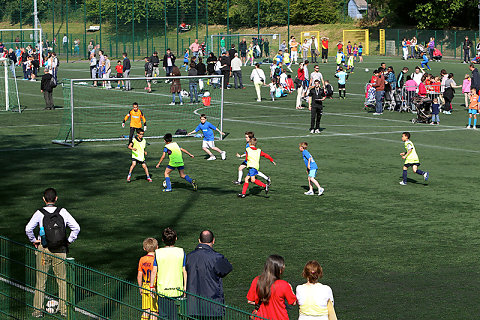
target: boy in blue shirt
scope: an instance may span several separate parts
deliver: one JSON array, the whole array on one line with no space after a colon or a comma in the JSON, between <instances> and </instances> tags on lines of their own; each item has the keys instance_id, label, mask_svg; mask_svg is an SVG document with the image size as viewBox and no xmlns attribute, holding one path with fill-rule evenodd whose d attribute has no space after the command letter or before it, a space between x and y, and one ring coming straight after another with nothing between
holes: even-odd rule
<instances>
[{"instance_id":1,"label":"boy in blue shirt","mask_svg":"<svg viewBox=\"0 0 480 320\"><path fill-rule=\"evenodd\" d=\"M427 56L426 52L424 52L422 58L423 59L421 63L421 66L422 68L427 67L428 70L432 70L431 69L428 64L429 60L429 58Z\"/></svg>"},{"instance_id":2,"label":"boy in blue shirt","mask_svg":"<svg viewBox=\"0 0 480 320\"><path fill-rule=\"evenodd\" d=\"M318 189L318 194L319 196L323 194L324 190L315 178L318 167L315 161L311 155L307 150L308 146L308 142L303 142L299 144L299 149L302 153L302 156L306 166L308 175L309 191L308 191L303 194L308 195L313 195L315 194L313 190L312 181Z\"/></svg>"},{"instance_id":3,"label":"boy in blue shirt","mask_svg":"<svg viewBox=\"0 0 480 320\"><path fill-rule=\"evenodd\" d=\"M342 67L340 67L335 75L335 77L338 78L339 99L340 98L346 99L346 81L348 77L348 75L345 71L344 72ZM343 93L343 98L342 95L342 91Z\"/></svg>"},{"instance_id":4,"label":"boy in blue shirt","mask_svg":"<svg viewBox=\"0 0 480 320\"><path fill-rule=\"evenodd\" d=\"M201 123L191 132L187 135L191 135L201 130L204 137L202 145L202 149L210 156L207 160L216 160L216 158L209 149L215 150L220 153L222 160L226 160L226 151L223 151L216 147L214 143L214 130L218 131L221 135L225 135L225 133L221 131L213 125L207 121L206 122L207 118L205 114L201 114L200 119Z\"/></svg>"}]
</instances>

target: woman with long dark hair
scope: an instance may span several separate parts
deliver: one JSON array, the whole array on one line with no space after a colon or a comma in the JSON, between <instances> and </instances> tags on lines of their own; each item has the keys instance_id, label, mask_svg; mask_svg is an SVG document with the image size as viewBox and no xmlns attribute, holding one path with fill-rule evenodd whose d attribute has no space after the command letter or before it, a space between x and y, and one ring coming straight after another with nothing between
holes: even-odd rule
<instances>
[{"instance_id":1,"label":"woman with long dark hair","mask_svg":"<svg viewBox=\"0 0 480 320\"><path fill-rule=\"evenodd\" d=\"M248 293L247 296L248 303L256 305L257 315L266 319L285 320L289 319L286 308L285 301L289 304L295 305L297 300L290 284L285 281L280 279L285 267L284 258L278 255L270 255L265 263L264 270L261 275L254 278Z\"/></svg>"}]
</instances>

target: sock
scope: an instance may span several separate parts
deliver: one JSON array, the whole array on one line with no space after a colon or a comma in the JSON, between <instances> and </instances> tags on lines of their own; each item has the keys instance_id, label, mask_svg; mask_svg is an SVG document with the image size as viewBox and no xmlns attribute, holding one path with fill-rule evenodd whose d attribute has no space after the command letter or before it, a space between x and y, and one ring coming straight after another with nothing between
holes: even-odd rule
<instances>
[{"instance_id":1,"label":"sock","mask_svg":"<svg viewBox=\"0 0 480 320\"><path fill-rule=\"evenodd\" d=\"M242 194L246 194L247 188L248 190L249 183L245 182L242 189Z\"/></svg>"},{"instance_id":2,"label":"sock","mask_svg":"<svg viewBox=\"0 0 480 320\"><path fill-rule=\"evenodd\" d=\"M418 169L417 169L416 173L420 175L423 175L424 173L422 170Z\"/></svg>"},{"instance_id":3,"label":"sock","mask_svg":"<svg viewBox=\"0 0 480 320\"><path fill-rule=\"evenodd\" d=\"M266 186L264 183L257 179L254 181L255 184L263 188L267 187Z\"/></svg>"},{"instance_id":4,"label":"sock","mask_svg":"<svg viewBox=\"0 0 480 320\"><path fill-rule=\"evenodd\" d=\"M147 175L147 179L150 179L150 177L151 176Z\"/></svg>"},{"instance_id":5,"label":"sock","mask_svg":"<svg viewBox=\"0 0 480 320\"><path fill-rule=\"evenodd\" d=\"M241 182L242 181L243 173L244 172L239 170L238 173L238 180L236 181Z\"/></svg>"},{"instance_id":6,"label":"sock","mask_svg":"<svg viewBox=\"0 0 480 320\"><path fill-rule=\"evenodd\" d=\"M403 182L406 183L407 183L407 170L403 170L403 176L402 174L403 178Z\"/></svg>"},{"instance_id":7,"label":"sock","mask_svg":"<svg viewBox=\"0 0 480 320\"><path fill-rule=\"evenodd\" d=\"M341 99L342 94L342 90L339 90L339 96Z\"/></svg>"},{"instance_id":8,"label":"sock","mask_svg":"<svg viewBox=\"0 0 480 320\"><path fill-rule=\"evenodd\" d=\"M343 92L344 97L346 97L346 89L344 89Z\"/></svg>"},{"instance_id":9,"label":"sock","mask_svg":"<svg viewBox=\"0 0 480 320\"><path fill-rule=\"evenodd\" d=\"M473 119L469 118L468 119L468 126L471 126L471 120Z\"/></svg>"},{"instance_id":10,"label":"sock","mask_svg":"<svg viewBox=\"0 0 480 320\"><path fill-rule=\"evenodd\" d=\"M187 174L184 178L187 182L192 183L192 180Z\"/></svg>"},{"instance_id":11,"label":"sock","mask_svg":"<svg viewBox=\"0 0 480 320\"><path fill-rule=\"evenodd\" d=\"M166 185L166 189L171 189L171 182L169 177L166 177L165 179L167 187Z\"/></svg>"},{"instance_id":12,"label":"sock","mask_svg":"<svg viewBox=\"0 0 480 320\"><path fill-rule=\"evenodd\" d=\"M477 123L477 119L474 119L474 127L476 127Z\"/></svg>"},{"instance_id":13,"label":"sock","mask_svg":"<svg viewBox=\"0 0 480 320\"><path fill-rule=\"evenodd\" d=\"M268 180L268 177L264 174L262 172L258 171L257 175L266 180Z\"/></svg>"},{"instance_id":14,"label":"sock","mask_svg":"<svg viewBox=\"0 0 480 320\"><path fill-rule=\"evenodd\" d=\"M131 177L131 173L128 173L128 177Z\"/></svg>"}]
</instances>

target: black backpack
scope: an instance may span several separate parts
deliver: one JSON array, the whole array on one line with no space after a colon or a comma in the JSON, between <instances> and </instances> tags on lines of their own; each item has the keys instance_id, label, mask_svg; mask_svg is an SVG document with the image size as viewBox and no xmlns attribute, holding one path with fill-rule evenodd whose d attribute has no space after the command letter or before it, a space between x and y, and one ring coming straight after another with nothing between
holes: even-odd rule
<instances>
[{"instance_id":1,"label":"black backpack","mask_svg":"<svg viewBox=\"0 0 480 320\"><path fill-rule=\"evenodd\" d=\"M56 88L57 86L57 79L56 81L55 77L52 76L50 80L50 89Z\"/></svg>"},{"instance_id":2,"label":"black backpack","mask_svg":"<svg viewBox=\"0 0 480 320\"><path fill-rule=\"evenodd\" d=\"M62 208L58 207L51 213L44 209L40 209L38 210L44 214L43 222L43 226L45 231L45 236L47 241L47 245L48 249L52 252L59 249L64 249L67 245L67 239L65 223L63 217L59 214Z\"/></svg>"}]
</instances>

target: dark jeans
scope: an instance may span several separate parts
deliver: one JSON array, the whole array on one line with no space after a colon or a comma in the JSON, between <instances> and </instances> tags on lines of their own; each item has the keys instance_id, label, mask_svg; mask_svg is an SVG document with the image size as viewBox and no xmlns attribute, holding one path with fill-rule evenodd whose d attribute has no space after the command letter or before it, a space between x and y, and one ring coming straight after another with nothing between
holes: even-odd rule
<instances>
[{"instance_id":1,"label":"dark jeans","mask_svg":"<svg viewBox=\"0 0 480 320\"><path fill-rule=\"evenodd\" d=\"M312 61L310 62L316 63L317 61L317 56L318 56L316 52L316 49L311 49L311 53Z\"/></svg>"},{"instance_id":2,"label":"dark jeans","mask_svg":"<svg viewBox=\"0 0 480 320\"><path fill-rule=\"evenodd\" d=\"M240 89L243 88L242 78L242 74L241 71L233 71L234 83L234 85L235 89L240 88ZM237 85L238 83L238 87Z\"/></svg>"},{"instance_id":3,"label":"dark jeans","mask_svg":"<svg viewBox=\"0 0 480 320\"><path fill-rule=\"evenodd\" d=\"M190 98L190 102L193 103L193 102L197 103L198 101L197 83L191 83L189 84ZM193 101L193 97L195 97L195 101Z\"/></svg>"},{"instance_id":4,"label":"dark jeans","mask_svg":"<svg viewBox=\"0 0 480 320\"><path fill-rule=\"evenodd\" d=\"M165 68L166 76L170 76L172 72L173 68L173 66L168 66L166 67Z\"/></svg>"},{"instance_id":5,"label":"dark jeans","mask_svg":"<svg viewBox=\"0 0 480 320\"><path fill-rule=\"evenodd\" d=\"M464 62L468 62L472 61L470 59L470 50L464 50Z\"/></svg>"},{"instance_id":6,"label":"dark jeans","mask_svg":"<svg viewBox=\"0 0 480 320\"><path fill-rule=\"evenodd\" d=\"M319 129L320 129L320 122L323 112L323 105L319 105L314 103L312 103L311 110L311 123L310 130Z\"/></svg>"},{"instance_id":7,"label":"dark jeans","mask_svg":"<svg viewBox=\"0 0 480 320\"><path fill-rule=\"evenodd\" d=\"M46 109L47 108L53 109L54 108L53 97L53 93L52 91L48 92L49 91L45 91L43 92L46 105Z\"/></svg>"},{"instance_id":8,"label":"dark jeans","mask_svg":"<svg viewBox=\"0 0 480 320\"><path fill-rule=\"evenodd\" d=\"M383 97L385 92L383 91L376 91L375 93L376 105L375 112L378 113L383 113L383 109L382 104Z\"/></svg>"},{"instance_id":9,"label":"dark jeans","mask_svg":"<svg viewBox=\"0 0 480 320\"><path fill-rule=\"evenodd\" d=\"M434 49L432 48L428 48L428 52L430 57L430 60L433 60L433 53Z\"/></svg>"},{"instance_id":10,"label":"dark jeans","mask_svg":"<svg viewBox=\"0 0 480 320\"><path fill-rule=\"evenodd\" d=\"M222 70L221 72L224 77L224 88L226 89L229 82L230 71L228 70Z\"/></svg>"}]
</instances>

